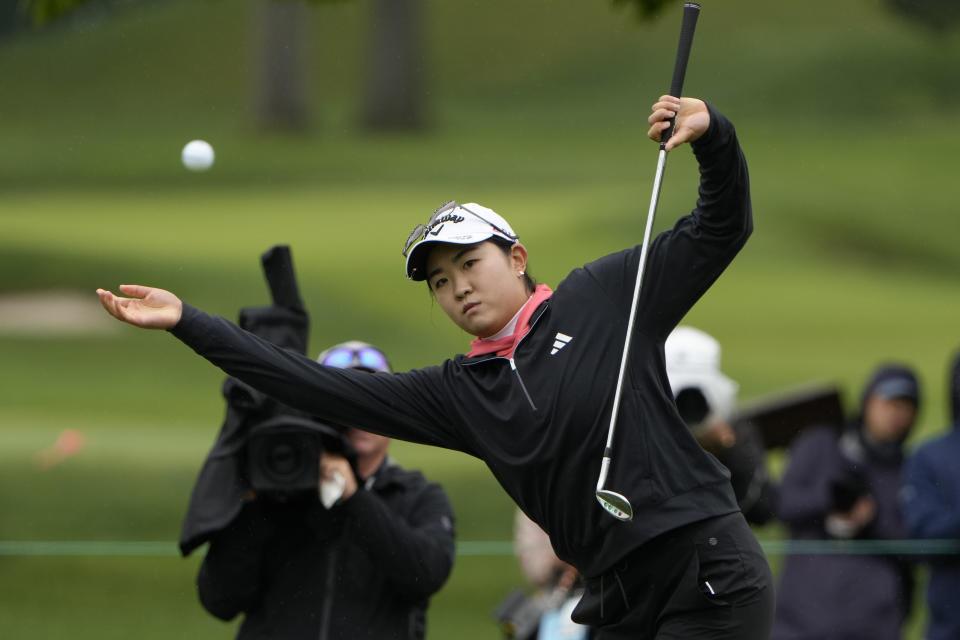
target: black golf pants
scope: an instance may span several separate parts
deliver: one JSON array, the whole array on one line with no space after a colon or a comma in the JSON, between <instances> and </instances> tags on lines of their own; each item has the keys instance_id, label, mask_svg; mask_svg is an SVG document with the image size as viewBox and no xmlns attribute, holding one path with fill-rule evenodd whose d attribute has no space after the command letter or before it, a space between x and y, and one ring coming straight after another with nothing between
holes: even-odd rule
<instances>
[{"instance_id":1,"label":"black golf pants","mask_svg":"<svg viewBox=\"0 0 960 640\"><path fill-rule=\"evenodd\" d=\"M690 524L666 533L643 545L602 576L587 580L585 594L573 613L573 620L596 628L593 637L606 640L768 640L774 616L774 586L769 566L758 542L741 514L735 513Z\"/></svg>"}]
</instances>

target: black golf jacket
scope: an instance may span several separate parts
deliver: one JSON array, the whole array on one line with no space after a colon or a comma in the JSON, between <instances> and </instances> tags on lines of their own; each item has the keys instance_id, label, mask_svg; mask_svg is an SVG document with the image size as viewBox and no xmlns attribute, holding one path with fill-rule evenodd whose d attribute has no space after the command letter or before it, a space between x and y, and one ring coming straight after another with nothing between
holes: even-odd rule
<instances>
[{"instance_id":1,"label":"black golf jacket","mask_svg":"<svg viewBox=\"0 0 960 640\"><path fill-rule=\"evenodd\" d=\"M556 553L588 577L597 576L649 539L681 525L738 510L726 469L700 447L677 413L665 370L663 345L668 334L733 259L753 229L747 168L731 122L710 106L711 126L693 145L701 176L697 207L652 241L637 313L607 487L626 495L634 509L632 522L617 521L599 507L595 495L641 248L637 245L573 270L533 315L530 332L520 341L511 360L494 356L471 358L460 355L437 366L390 375L329 368L247 334L226 320L185 305L181 321L170 331L194 350L227 372L281 401L330 422L359 427L396 438L463 451L483 460L517 505L549 534Z\"/></svg>"},{"instance_id":2,"label":"black golf jacket","mask_svg":"<svg viewBox=\"0 0 960 640\"><path fill-rule=\"evenodd\" d=\"M197 578L200 601L209 612L226 621L243 612L245 616L236 636L241 640L296 639L325 640L422 640L425 636L425 614L429 598L443 586L451 570L455 551L452 508L442 488L416 473L388 461L351 498L327 511L316 498L286 503L261 500L246 503L236 518L226 527L210 536L210 545Z\"/></svg>"}]
</instances>

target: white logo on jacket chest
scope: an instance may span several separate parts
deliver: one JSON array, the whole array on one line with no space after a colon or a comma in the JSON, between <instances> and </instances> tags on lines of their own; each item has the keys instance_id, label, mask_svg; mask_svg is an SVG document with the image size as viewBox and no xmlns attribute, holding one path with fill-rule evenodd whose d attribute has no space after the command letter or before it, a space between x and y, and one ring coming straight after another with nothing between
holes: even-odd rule
<instances>
[{"instance_id":1,"label":"white logo on jacket chest","mask_svg":"<svg viewBox=\"0 0 960 640\"><path fill-rule=\"evenodd\" d=\"M550 355L553 356L562 349L569 343L573 340L573 337L559 332L555 335L555 340Z\"/></svg>"}]
</instances>

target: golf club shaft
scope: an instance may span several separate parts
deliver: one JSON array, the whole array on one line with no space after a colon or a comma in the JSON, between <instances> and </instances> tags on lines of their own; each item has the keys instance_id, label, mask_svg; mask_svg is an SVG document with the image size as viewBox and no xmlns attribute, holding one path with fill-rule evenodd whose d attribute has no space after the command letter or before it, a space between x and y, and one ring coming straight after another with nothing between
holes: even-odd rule
<instances>
[{"instance_id":1,"label":"golf club shaft","mask_svg":"<svg viewBox=\"0 0 960 640\"><path fill-rule=\"evenodd\" d=\"M631 341L649 246L666 163L666 154L665 145L673 133L674 119L670 119L670 125L661 136L660 148L654 183L650 201L630 310L608 431L597 487L597 492L604 488L613 452L613 443ZM670 94L679 98L681 93L695 28L701 5L695 2L685 2L680 36L671 85Z\"/></svg>"},{"instance_id":2,"label":"golf club shaft","mask_svg":"<svg viewBox=\"0 0 960 640\"><path fill-rule=\"evenodd\" d=\"M629 350L636 314L649 243L655 217L655 213L660 193L662 180L665 169L667 152L661 148L658 155L658 160L653 189L651 196L643 238L637 276L635 280L632 300L622 354L619 373L615 390L614 401L598 486L598 489L602 488L605 482L611 456L617 416L622 395L622 388L629 354Z\"/></svg>"}]
</instances>

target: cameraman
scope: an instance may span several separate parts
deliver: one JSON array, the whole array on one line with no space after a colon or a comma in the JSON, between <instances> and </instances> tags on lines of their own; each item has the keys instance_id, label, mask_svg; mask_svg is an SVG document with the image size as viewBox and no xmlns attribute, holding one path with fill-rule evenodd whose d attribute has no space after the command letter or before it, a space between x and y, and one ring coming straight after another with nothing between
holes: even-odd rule
<instances>
[{"instance_id":1,"label":"cameraman","mask_svg":"<svg viewBox=\"0 0 960 640\"><path fill-rule=\"evenodd\" d=\"M352 428L344 435L356 454L356 468L343 456L325 451L321 457L319 490L306 495L260 496L248 491L242 511L227 527L213 534L197 579L201 603L212 615L228 621L241 612L245 615L236 638L385 639L422 639L425 635L425 615L429 597L439 590L450 574L454 556L453 512L443 489L416 472L403 469L387 456L390 439ZM324 365L378 372L391 372L385 355L377 349L363 342L347 342L328 349L318 358ZM329 510L320 502L333 503Z\"/></svg>"}]
</instances>

